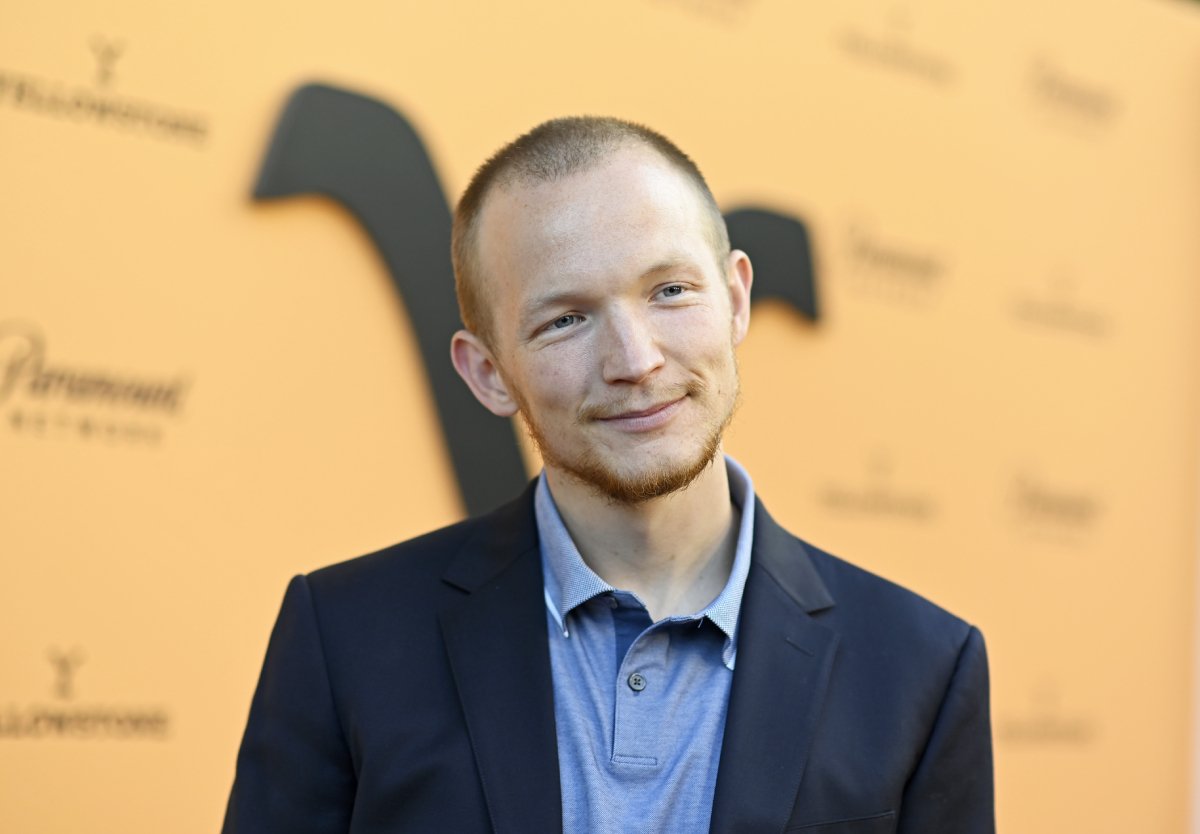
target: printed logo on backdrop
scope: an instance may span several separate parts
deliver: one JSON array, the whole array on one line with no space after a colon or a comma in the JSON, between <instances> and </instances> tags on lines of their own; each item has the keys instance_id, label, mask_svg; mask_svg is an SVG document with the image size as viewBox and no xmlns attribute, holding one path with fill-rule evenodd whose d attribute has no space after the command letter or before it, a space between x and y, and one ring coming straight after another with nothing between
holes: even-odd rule
<instances>
[{"instance_id":1,"label":"printed logo on backdrop","mask_svg":"<svg viewBox=\"0 0 1200 834\"><path fill-rule=\"evenodd\" d=\"M10 433L33 439L68 440L120 446L155 446L161 443L173 424L182 416L186 397L192 383L190 376L182 373L164 374L99 366L94 360L62 359L50 352L45 334L38 325L25 321L0 321L0 421Z\"/></svg>"},{"instance_id":2,"label":"printed logo on backdrop","mask_svg":"<svg viewBox=\"0 0 1200 834\"><path fill-rule=\"evenodd\" d=\"M1048 477L1036 470L1026 469L1015 473L1008 494L1008 507L1014 529L1018 534L1051 544L1073 547L1085 544L1104 516L1104 503L1094 489L1083 485Z\"/></svg>"},{"instance_id":3,"label":"printed logo on backdrop","mask_svg":"<svg viewBox=\"0 0 1200 834\"><path fill-rule=\"evenodd\" d=\"M1083 137L1089 138L1115 124L1123 109L1122 101L1115 90L1105 82L1090 73L1067 64L1051 56L1042 54L1034 57L1031 62L1026 86L1036 111L1049 126Z\"/></svg>"},{"instance_id":4,"label":"printed logo on backdrop","mask_svg":"<svg viewBox=\"0 0 1200 834\"><path fill-rule=\"evenodd\" d=\"M1025 707L997 716L997 736L1000 742L1016 746L1061 747L1085 747L1093 744L1100 734L1099 722L1064 703L1061 688L1055 679L1044 679L1031 689Z\"/></svg>"},{"instance_id":5,"label":"printed logo on backdrop","mask_svg":"<svg viewBox=\"0 0 1200 834\"><path fill-rule=\"evenodd\" d=\"M847 287L857 295L897 306L915 308L932 306L942 295L948 268L945 257L928 244L903 239L888 231L879 229L875 224L858 219L848 225L845 252L849 266L847 273Z\"/></svg>"},{"instance_id":6,"label":"printed logo on backdrop","mask_svg":"<svg viewBox=\"0 0 1200 834\"><path fill-rule=\"evenodd\" d=\"M131 50L125 41L97 35L86 46L92 70L89 84L79 79L47 78L0 66L0 110L13 110L58 121L113 130L134 138L147 138L178 142L194 148L201 147L210 134L209 117L189 107L155 101L117 90L120 70Z\"/></svg>"},{"instance_id":7,"label":"printed logo on backdrop","mask_svg":"<svg viewBox=\"0 0 1200 834\"><path fill-rule=\"evenodd\" d=\"M53 739L160 740L167 738L170 726L170 716L164 708L155 706L114 705L107 700L102 702L81 698L81 670L86 667L87 655L79 646L68 648L50 647L45 653L50 673L47 677L47 699L23 705L11 703L0 713L0 739L38 740Z\"/></svg>"},{"instance_id":8,"label":"printed logo on backdrop","mask_svg":"<svg viewBox=\"0 0 1200 834\"><path fill-rule=\"evenodd\" d=\"M452 333L460 327L450 256L451 215L448 202L423 141L409 122L393 108L379 100L327 85L309 84L293 93L279 118L253 193L260 201L314 193L331 197L347 208L364 227L385 262L394 287L412 325L466 512L472 516L492 509L519 492L528 479L512 422L497 419L478 404L454 371L447 348ZM798 218L749 206L726 214L732 244L749 252L755 264L755 300L780 299L813 322L819 317L809 240L805 226Z\"/></svg>"},{"instance_id":9,"label":"printed logo on backdrop","mask_svg":"<svg viewBox=\"0 0 1200 834\"><path fill-rule=\"evenodd\" d=\"M1011 317L1022 329L1096 342L1109 340L1114 331L1113 318L1108 312L1085 298L1079 287L1079 283L1068 270L1057 270L1040 283L1020 291L1015 296L1010 308Z\"/></svg>"},{"instance_id":10,"label":"printed logo on backdrop","mask_svg":"<svg viewBox=\"0 0 1200 834\"><path fill-rule=\"evenodd\" d=\"M832 515L859 518L871 518L921 524L931 522L938 514L938 505L934 496L928 489L911 483L897 475L891 455L885 450L878 450L869 457L865 470L859 478L850 480L837 479L828 481L819 488L817 496L819 504Z\"/></svg>"},{"instance_id":11,"label":"printed logo on backdrop","mask_svg":"<svg viewBox=\"0 0 1200 834\"><path fill-rule=\"evenodd\" d=\"M835 33L835 43L844 55L856 63L883 70L935 87L949 87L957 81L958 69L952 60L916 34L911 10L903 6L893 8L879 20L864 25L852 23Z\"/></svg>"}]
</instances>

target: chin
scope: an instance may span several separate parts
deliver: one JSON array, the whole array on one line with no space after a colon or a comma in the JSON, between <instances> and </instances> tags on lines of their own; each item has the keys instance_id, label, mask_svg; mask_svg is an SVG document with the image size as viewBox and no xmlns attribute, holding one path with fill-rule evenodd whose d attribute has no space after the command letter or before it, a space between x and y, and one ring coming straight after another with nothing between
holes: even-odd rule
<instances>
[{"instance_id":1,"label":"chin","mask_svg":"<svg viewBox=\"0 0 1200 834\"><path fill-rule=\"evenodd\" d=\"M636 505L684 490L713 464L720 441L719 434L714 441L688 457L670 461L658 459L645 466L621 470L614 467L611 460L594 453L580 458L565 466L560 464L560 468L601 495L617 503Z\"/></svg>"}]
</instances>

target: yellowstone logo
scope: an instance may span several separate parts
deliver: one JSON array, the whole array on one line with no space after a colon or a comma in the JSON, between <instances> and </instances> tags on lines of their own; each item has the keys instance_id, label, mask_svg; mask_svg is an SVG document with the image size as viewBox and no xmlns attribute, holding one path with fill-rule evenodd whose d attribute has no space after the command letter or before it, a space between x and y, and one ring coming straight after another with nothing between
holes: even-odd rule
<instances>
[{"instance_id":1,"label":"yellowstone logo","mask_svg":"<svg viewBox=\"0 0 1200 834\"><path fill-rule=\"evenodd\" d=\"M180 141L194 147L201 146L211 132L208 117L190 110L115 93L113 89L117 61L125 55L125 43L96 36L89 44L95 63L94 87L0 69L0 105L27 113L80 124L91 124L120 131L125 134Z\"/></svg>"},{"instance_id":2,"label":"yellowstone logo","mask_svg":"<svg viewBox=\"0 0 1200 834\"><path fill-rule=\"evenodd\" d=\"M1100 734L1100 728L1097 722L1089 716L1066 706L1059 686L1053 680L1044 680L1032 689L1026 710L1005 715L998 720L997 735L1001 741L1010 745L1037 746L1083 747L1092 744Z\"/></svg>"},{"instance_id":3,"label":"yellowstone logo","mask_svg":"<svg viewBox=\"0 0 1200 834\"><path fill-rule=\"evenodd\" d=\"M22 706L11 704L0 713L0 739L34 740L52 738L128 740L163 740L169 732L170 718L166 711L158 707L146 708L100 704L74 703L78 672L87 657L81 648L75 646L65 650L58 647L50 647L46 654L52 670L51 689L56 700L52 703L38 703Z\"/></svg>"},{"instance_id":4,"label":"yellowstone logo","mask_svg":"<svg viewBox=\"0 0 1200 834\"><path fill-rule=\"evenodd\" d=\"M63 651L53 647L46 653L55 671L54 691L57 697L64 699L73 698L75 674L85 658L81 651L76 647L68 651Z\"/></svg>"},{"instance_id":5,"label":"yellowstone logo","mask_svg":"<svg viewBox=\"0 0 1200 834\"><path fill-rule=\"evenodd\" d=\"M166 419L180 415L192 380L184 375L157 377L49 361L45 335L37 325L23 321L0 321L0 409L5 409L4 420L10 430L33 436L70 436L82 439L103 439L113 442L158 443L162 437Z\"/></svg>"},{"instance_id":6,"label":"yellowstone logo","mask_svg":"<svg viewBox=\"0 0 1200 834\"><path fill-rule=\"evenodd\" d=\"M112 42L100 37L94 37L89 45L96 61L96 84L100 87L106 87L111 84L114 76L115 63L123 53L124 45L119 42Z\"/></svg>"},{"instance_id":7,"label":"yellowstone logo","mask_svg":"<svg viewBox=\"0 0 1200 834\"><path fill-rule=\"evenodd\" d=\"M915 41L912 35L912 17L905 8L895 8L887 15L882 26L878 31L857 27L848 27L838 35L838 43L843 53L858 62L893 71L935 86L948 86L956 80L957 68L944 56Z\"/></svg>"},{"instance_id":8,"label":"yellowstone logo","mask_svg":"<svg viewBox=\"0 0 1200 834\"><path fill-rule=\"evenodd\" d=\"M1079 288L1079 283L1068 271L1060 270L1050 275L1041 285L1024 290L1015 296L1011 305L1011 317L1024 327L1040 331L1082 338L1089 341L1103 341L1113 335L1115 327L1112 317L1103 309L1088 301Z\"/></svg>"},{"instance_id":9,"label":"yellowstone logo","mask_svg":"<svg viewBox=\"0 0 1200 834\"><path fill-rule=\"evenodd\" d=\"M314 84L299 88L291 97L279 119L253 192L256 200L279 199L305 194L323 194L343 204L361 223L379 251L413 327L465 508L472 515L494 508L520 490L527 478L512 422L497 420L480 407L452 368L447 345L459 322L450 257L451 215L448 202L421 138L401 114L381 101L330 86ZM818 315L807 230L798 219L762 209L748 208L726 214L732 244L750 253L755 265L755 299L779 298L813 321Z\"/></svg>"},{"instance_id":10,"label":"yellowstone logo","mask_svg":"<svg viewBox=\"0 0 1200 834\"><path fill-rule=\"evenodd\" d=\"M936 516L938 506L932 495L923 490L898 482L894 475L890 457L885 451L878 451L869 459L865 478L859 483L830 482L820 489L817 500L833 514L898 520L916 523L928 522Z\"/></svg>"}]
</instances>

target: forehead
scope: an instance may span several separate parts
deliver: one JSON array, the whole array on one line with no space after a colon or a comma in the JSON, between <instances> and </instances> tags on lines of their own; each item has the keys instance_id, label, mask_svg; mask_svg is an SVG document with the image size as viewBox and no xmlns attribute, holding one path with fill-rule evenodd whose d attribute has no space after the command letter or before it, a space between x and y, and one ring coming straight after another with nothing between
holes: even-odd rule
<instances>
[{"instance_id":1,"label":"forehead","mask_svg":"<svg viewBox=\"0 0 1200 834\"><path fill-rule=\"evenodd\" d=\"M708 226L711 222L705 202L689 179L651 150L633 146L619 150L594 167L552 182L517 182L498 187L486 199L480 213L477 239L479 260L487 279L494 312L501 316L512 315L531 295L563 289L567 285L606 287L661 262L695 260L700 267L713 264Z\"/></svg>"}]
</instances>

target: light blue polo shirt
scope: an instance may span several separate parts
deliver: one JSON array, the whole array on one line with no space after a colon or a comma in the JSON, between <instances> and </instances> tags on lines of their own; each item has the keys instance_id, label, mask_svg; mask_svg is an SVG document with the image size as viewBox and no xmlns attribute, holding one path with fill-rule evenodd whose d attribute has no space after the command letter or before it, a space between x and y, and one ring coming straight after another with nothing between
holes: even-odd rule
<instances>
[{"instance_id":1,"label":"light blue polo shirt","mask_svg":"<svg viewBox=\"0 0 1200 834\"><path fill-rule=\"evenodd\" d=\"M708 832L724 727L737 650L737 625L753 539L754 490L747 472L731 458L725 457L732 501L740 516L733 566L725 587L713 601L696 613L652 622L644 605L633 593L611 587L585 564L560 516L543 472L536 487L535 507L544 575L565 832L629 834L633 832Z\"/></svg>"}]
</instances>

